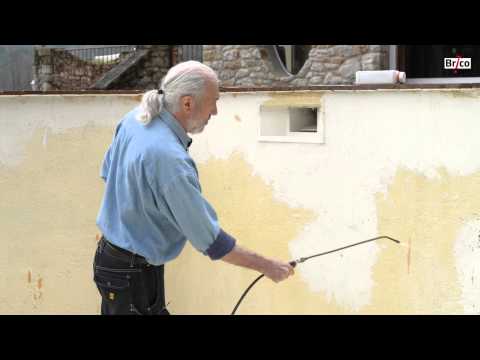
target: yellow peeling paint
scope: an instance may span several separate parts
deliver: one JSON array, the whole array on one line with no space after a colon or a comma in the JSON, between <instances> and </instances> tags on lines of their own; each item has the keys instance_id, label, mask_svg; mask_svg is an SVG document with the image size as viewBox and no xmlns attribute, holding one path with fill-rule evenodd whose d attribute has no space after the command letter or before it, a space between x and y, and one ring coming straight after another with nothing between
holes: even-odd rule
<instances>
[{"instance_id":1,"label":"yellow peeling paint","mask_svg":"<svg viewBox=\"0 0 480 360\"><path fill-rule=\"evenodd\" d=\"M461 290L455 266L454 241L457 234L462 226L477 215L480 208L480 172L467 176L455 176L447 173L445 169L439 168L439 179L431 179L411 171L399 169L386 194L376 194L378 218L378 233L393 236L402 241L402 246L383 242L379 259L374 269L374 279L376 284L374 288L372 303L363 309L364 313L403 314L455 314L464 312L460 300Z\"/></svg>"},{"instance_id":2,"label":"yellow peeling paint","mask_svg":"<svg viewBox=\"0 0 480 360\"><path fill-rule=\"evenodd\" d=\"M317 215L313 211L299 208L291 208L285 203L274 198L273 189L259 177L252 174L252 168L239 153L235 153L226 160L213 159L199 166L200 178L204 195L216 210L223 228L236 237L239 244L267 256L290 261L291 259L288 249L289 242L296 238L306 225L314 221ZM220 261L213 262L188 245L179 258L166 266L166 299L171 302L170 308L174 313L189 314L229 314L245 289L259 274L253 271L234 266ZM250 292L238 310L237 314L290 314L341 313L345 310L326 299L324 294L312 293L302 278L298 267L296 275L283 282L276 284L268 279L262 279Z\"/></svg>"},{"instance_id":3,"label":"yellow peeling paint","mask_svg":"<svg viewBox=\"0 0 480 360\"><path fill-rule=\"evenodd\" d=\"M457 89L451 90L453 89L450 89L442 91L442 93L448 96L455 98L469 98L478 99L480 96L480 91L477 89Z\"/></svg>"},{"instance_id":4,"label":"yellow peeling paint","mask_svg":"<svg viewBox=\"0 0 480 360\"><path fill-rule=\"evenodd\" d=\"M0 298L0 314L98 314L100 299L92 279L92 257L99 237L95 222L104 187L99 175L100 164L113 135L115 121L140 100L140 96L47 96L2 97L2 109L9 133L2 155L7 161L0 163L0 237L3 241L0 256ZM460 177L440 168L438 178L428 178L411 170L399 169L385 193L365 194L375 201L379 233L401 239L401 246L385 241L375 243L380 247L370 273L374 281L368 303L355 314L463 314L462 289L457 267L459 259L454 251L459 231L473 220L478 221L480 204L480 172ZM323 213L314 209L296 208L277 198L273 186L254 174L252 167L244 158L245 154L239 151L226 160L211 158L199 167L203 191L217 211L221 225L243 245L267 256L290 261L289 244L299 238L306 226L316 221ZM173 314L229 314L242 293L258 273L218 261L213 262L188 245L180 257L166 266L166 296ZM239 308L238 314L352 314L353 310L337 303L324 292L314 292L302 276L302 263L294 276L278 285L265 278L256 285ZM415 103L414 111L425 110L425 116L449 120L450 114L430 112L439 103L439 110L459 109L459 126L466 126L470 135L476 131L475 118L479 91L421 90L423 102L402 91L398 91L399 114L391 119L393 124L402 119L401 109ZM321 106L324 112L322 96L338 96L334 92L271 93L271 98L261 104L264 94L259 95L258 106ZM245 115L235 119L245 95L227 95L237 100L228 115L248 128L254 121ZM328 145L318 159L334 160L339 150ZM56 133L44 125L50 120L56 130L85 122L85 126ZM359 90L355 95L360 105L377 99ZM345 103L332 101L328 114L336 114ZM339 190L332 181L332 188L314 194L319 197L327 191L334 193ZM331 138L330 145L347 142L348 138ZM462 137L451 137L461 149ZM250 141L247 136L257 136L254 130L241 140ZM206 132L212 142L218 134ZM319 230L308 236L322 237ZM29 130L38 126L31 138ZM347 115L356 113L347 107ZM466 258L465 262L469 267L472 261ZM104 104L107 97L113 102Z\"/></svg>"},{"instance_id":5,"label":"yellow peeling paint","mask_svg":"<svg viewBox=\"0 0 480 360\"><path fill-rule=\"evenodd\" d=\"M3 250L0 254L0 288L9 290L0 293L0 314L98 314L100 299L92 279L92 262L95 249L97 229L95 221L104 187L99 176L99 168L105 151L112 138L112 128L85 127L73 129L55 135L50 132L44 143L45 128L36 131L24 150L24 161L15 167L0 167L0 225Z\"/></svg>"},{"instance_id":6,"label":"yellow peeling paint","mask_svg":"<svg viewBox=\"0 0 480 360\"><path fill-rule=\"evenodd\" d=\"M317 107L321 105L322 98L326 92L311 92L313 91L303 92L299 91L294 93L272 93L271 98L263 102L262 106L266 107L287 106L293 106L304 107L313 106Z\"/></svg>"},{"instance_id":7,"label":"yellow peeling paint","mask_svg":"<svg viewBox=\"0 0 480 360\"><path fill-rule=\"evenodd\" d=\"M379 194L375 195L378 211L378 233L392 236L402 241L401 247L387 241L378 243L381 249L373 270L374 285L370 304L355 312L337 304L322 293L313 293L302 279L300 265L296 270L296 275L281 283L276 284L267 279L262 279L247 296L238 310L238 314L441 314L464 313L460 302L461 292L457 277L453 247L456 234L462 225L480 209L480 173L465 177L451 175L440 169L440 180L432 180L410 171L399 170L386 195ZM236 236L240 244L266 255L291 261L288 251L288 243L299 234L303 227L314 220L316 215L305 209L291 208L286 204L274 199L272 188L257 177L252 175L251 168L238 153L226 160L212 160L199 167L205 195L216 208L224 228ZM219 262L212 262L188 246L180 258L167 267L167 296L173 312L187 314L229 314L243 292L258 273Z\"/></svg>"}]
</instances>

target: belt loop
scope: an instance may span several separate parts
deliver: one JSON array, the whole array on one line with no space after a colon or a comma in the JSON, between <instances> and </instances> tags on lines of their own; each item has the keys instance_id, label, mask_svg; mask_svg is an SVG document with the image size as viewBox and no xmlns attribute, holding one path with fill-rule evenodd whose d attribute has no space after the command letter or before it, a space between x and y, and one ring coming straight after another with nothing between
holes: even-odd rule
<instances>
[{"instance_id":1,"label":"belt loop","mask_svg":"<svg viewBox=\"0 0 480 360\"><path fill-rule=\"evenodd\" d=\"M106 245L106 242L104 237L102 234L102 236L99 243L99 252L102 253L103 253L104 249Z\"/></svg>"},{"instance_id":2,"label":"belt loop","mask_svg":"<svg viewBox=\"0 0 480 360\"><path fill-rule=\"evenodd\" d=\"M132 268L134 267L135 259L135 254L132 254L130 258L130 267Z\"/></svg>"}]
</instances>

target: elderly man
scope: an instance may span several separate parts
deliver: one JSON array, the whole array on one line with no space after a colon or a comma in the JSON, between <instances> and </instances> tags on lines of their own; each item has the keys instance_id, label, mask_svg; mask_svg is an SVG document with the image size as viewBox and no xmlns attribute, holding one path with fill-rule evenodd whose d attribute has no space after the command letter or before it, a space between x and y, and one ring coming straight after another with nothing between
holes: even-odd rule
<instances>
[{"instance_id":1,"label":"elderly man","mask_svg":"<svg viewBox=\"0 0 480 360\"><path fill-rule=\"evenodd\" d=\"M100 174L107 184L97 220L97 224L103 235L98 245L94 260L94 280L102 297L101 314L168 314L165 303L164 288L164 264L178 256L188 239L195 249L214 260L220 259L228 263L259 271L277 283L293 274L293 268L288 263L264 257L240 246L235 239L220 227L215 211L202 195L196 165L187 151L193 140L187 135L201 132L212 116L217 114L216 103L219 97L218 80L213 70L205 65L191 60L172 67L162 81L160 89L146 92L139 107L135 108L122 119L116 128L114 139L105 156Z\"/></svg>"}]
</instances>

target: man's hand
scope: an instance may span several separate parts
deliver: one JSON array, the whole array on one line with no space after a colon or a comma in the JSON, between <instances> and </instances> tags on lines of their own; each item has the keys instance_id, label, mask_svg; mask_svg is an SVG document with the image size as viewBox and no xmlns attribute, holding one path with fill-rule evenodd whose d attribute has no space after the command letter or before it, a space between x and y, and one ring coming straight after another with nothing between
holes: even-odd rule
<instances>
[{"instance_id":1,"label":"man's hand","mask_svg":"<svg viewBox=\"0 0 480 360\"><path fill-rule=\"evenodd\" d=\"M261 255L240 246L237 243L232 250L222 258L222 260L231 264L251 269L258 271L277 283L285 279L294 274L293 268L289 263L261 256Z\"/></svg>"},{"instance_id":2,"label":"man's hand","mask_svg":"<svg viewBox=\"0 0 480 360\"><path fill-rule=\"evenodd\" d=\"M294 269L289 263L275 260L271 260L270 263L263 272L265 276L269 278L273 281L277 283L286 279L290 276L294 274Z\"/></svg>"}]
</instances>

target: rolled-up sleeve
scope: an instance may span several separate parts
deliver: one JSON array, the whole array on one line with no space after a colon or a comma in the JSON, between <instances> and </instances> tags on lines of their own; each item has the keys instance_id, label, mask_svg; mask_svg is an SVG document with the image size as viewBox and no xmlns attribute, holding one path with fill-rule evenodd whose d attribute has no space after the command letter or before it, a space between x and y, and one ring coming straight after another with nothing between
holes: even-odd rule
<instances>
[{"instance_id":1,"label":"rolled-up sleeve","mask_svg":"<svg viewBox=\"0 0 480 360\"><path fill-rule=\"evenodd\" d=\"M219 259L231 251L235 245L235 239L220 228L216 212L201 193L197 179L190 175L179 175L169 185L163 188L163 195L168 206L179 229L197 250L208 256L213 260Z\"/></svg>"}]
</instances>

